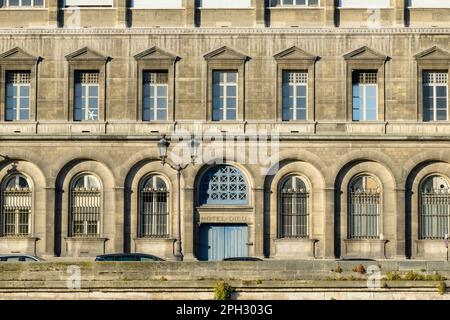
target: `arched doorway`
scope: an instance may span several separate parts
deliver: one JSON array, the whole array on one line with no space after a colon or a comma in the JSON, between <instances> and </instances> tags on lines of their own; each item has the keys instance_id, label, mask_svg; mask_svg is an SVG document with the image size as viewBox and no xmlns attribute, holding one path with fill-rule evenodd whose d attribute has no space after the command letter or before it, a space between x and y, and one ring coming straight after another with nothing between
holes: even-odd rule
<instances>
[{"instance_id":1,"label":"arched doorway","mask_svg":"<svg viewBox=\"0 0 450 320\"><path fill-rule=\"evenodd\" d=\"M231 165L224 165L210 166L202 175L197 185L197 202L196 209L198 223L197 256L199 260L208 261L219 261L225 258L238 257L245 257L249 255L249 224L253 218L253 212L250 203L250 190L247 178L241 170Z\"/></svg>"}]
</instances>

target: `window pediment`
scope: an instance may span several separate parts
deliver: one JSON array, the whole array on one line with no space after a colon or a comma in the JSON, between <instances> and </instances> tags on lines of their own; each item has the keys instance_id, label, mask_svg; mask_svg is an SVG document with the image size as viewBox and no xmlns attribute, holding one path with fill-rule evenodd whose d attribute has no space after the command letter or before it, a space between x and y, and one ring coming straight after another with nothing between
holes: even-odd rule
<instances>
[{"instance_id":1,"label":"window pediment","mask_svg":"<svg viewBox=\"0 0 450 320\"><path fill-rule=\"evenodd\" d=\"M22 49L18 47L14 48L1 54L0 55L0 61L1 63L8 62L17 62L24 63L22 62L37 63L40 59L40 57L37 57L30 54L26 52Z\"/></svg>"},{"instance_id":2,"label":"window pediment","mask_svg":"<svg viewBox=\"0 0 450 320\"><path fill-rule=\"evenodd\" d=\"M158 47L155 46L142 52L134 56L134 58L138 61L149 61L162 60L171 61L173 62L179 60L179 57L175 55L163 50Z\"/></svg>"},{"instance_id":3,"label":"window pediment","mask_svg":"<svg viewBox=\"0 0 450 320\"><path fill-rule=\"evenodd\" d=\"M82 62L86 61L101 62L107 62L110 58L106 56L104 56L93 50L87 47L78 50L66 56L66 59L71 62L78 62L78 61Z\"/></svg>"},{"instance_id":4,"label":"window pediment","mask_svg":"<svg viewBox=\"0 0 450 320\"><path fill-rule=\"evenodd\" d=\"M251 58L246 55L245 55L225 46L224 46L209 53L205 55L204 56L205 60L210 61L216 61L214 60L221 61L228 60L245 62Z\"/></svg>"},{"instance_id":5,"label":"window pediment","mask_svg":"<svg viewBox=\"0 0 450 320\"><path fill-rule=\"evenodd\" d=\"M388 57L377 52L371 49L366 46L364 46L345 55L344 54L344 58L345 60L366 61L385 61L389 58Z\"/></svg>"},{"instance_id":6,"label":"window pediment","mask_svg":"<svg viewBox=\"0 0 450 320\"><path fill-rule=\"evenodd\" d=\"M295 46L278 53L274 55L274 59L278 61L309 61L313 62L317 60L318 57L307 52Z\"/></svg>"},{"instance_id":7,"label":"window pediment","mask_svg":"<svg viewBox=\"0 0 450 320\"><path fill-rule=\"evenodd\" d=\"M414 58L419 61L434 60L450 60L450 53L447 53L449 52L443 50L436 46L433 47L415 55Z\"/></svg>"}]
</instances>

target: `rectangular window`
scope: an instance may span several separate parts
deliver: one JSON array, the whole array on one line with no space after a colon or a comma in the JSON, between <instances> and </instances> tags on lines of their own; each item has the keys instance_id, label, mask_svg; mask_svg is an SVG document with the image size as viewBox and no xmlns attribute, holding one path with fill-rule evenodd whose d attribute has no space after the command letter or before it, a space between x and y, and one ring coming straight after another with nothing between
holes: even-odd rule
<instances>
[{"instance_id":1,"label":"rectangular window","mask_svg":"<svg viewBox=\"0 0 450 320\"><path fill-rule=\"evenodd\" d=\"M168 117L168 71L147 71L143 71L143 82L142 113L143 121L153 121L157 120L162 121L167 121Z\"/></svg>"},{"instance_id":2,"label":"rectangular window","mask_svg":"<svg viewBox=\"0 0 450 320\"><path fill-rule=\"evenodd\" d=\"M5 120L8 121L25 121L30 120L30 109L31 71L6 71L6 98L5 107L6 105Z\"/></svg>"},{"instance_id":3,"label":"rectangular window","mask_svg":"<svg viewBox=\"0 0 450 320\"><path fill-rule=\"evenodd\" d=\"M319 6L320 3L319 0L271 0L271 6L274 7L293 6Z\"/></svg>"},{"instance_id":4,"label":"rectangular window","mask_svg":"<svg viewBox=\"0 0 450 320\"><path fill-rule=\"evenodd\" d=\"M409 0L409 6L415 8L440 8L438 9L446 8L450 8L450 2L447 0Z\"/></svg>"},{"instance_id":5,"label":"rectangular window","mask_svg":"<svg viewBox=\"0 0 450 320\"><path fill-rule=\"evenodd\" d=\"M389 8L390 6L390 0L340 0L340 7L345 8Z\"/></svg>"},{"instance_id":6,"label":"rectangular window","mask_svg":"<svg viewBox=\"0 0 450 320\"><path fill-rule=\"evenodd\" d=\"M441 71L439 72L423 72L423 119L425 122L436 121L448 121L448 71Z\"/></svg>"},{"instance_id":7,"label":"rectangular window","mask_svg":"<svg viewBox=\"0 0 450 320\"><path fill-rule=\"evenodd\" d=\"M182 1L180 0L151 0L153 1L145 0L133 0L131 4L132 9L133 8L140 9L178 9L182 8Z\"/></svg>"},{"instance_id":8,"label":"rectangular window","mask_svg":"<svg viewBox=\"0 0 450 320\"><path fill-rule=\"evenodd\" d=\"M74 111L74 121L95 121L99 119L99 71L75 71L75 88Z\"/></svg>"},{"instance_id":9,"label":"rectangular window","mask_svg":"<svg viewBox=\"0 0 450 320\"><path fill-rule=\"evenodd\" d=\"M353 98L352 103L352 114L353 121L376 121L377 119L378 100L377 79L377 71L357 71L353 73L353 82L352 94Z\"/></svg>"},{"instance_id":10,"label":"rectangular window","mask_svg":"<svg viewBox=\"0 0 450 320\"><path fill-rule=\"evenodd\" d=\"M307 120L307 114L308 86L308 76L307 72L291 71L283 71L283 80L282 89L283 93L282 100L282 121L299 120Z\"/></svg>"},{"instance_id":11,"label":"rectangular window","mask_svg":"<svg viewBox=\"0 0 450 320\"><path fill-rule=\"evenodd\" d=\"M113 0L65 0L64 2L64 6L67 7L72 7L70 6L79 7L113 7Z\"/></svg>"},{"instance_id":12,"label":"rectangular window","mask_svg":"<svg viewBox=\"0 0 450 320\"><path fill-rule=\"evenodd\" d=\"M212 121L229 120L237 120L238 89L238 71L213 71L213 80L212 87L213 103L212 110L213 108Z\"/></svg>"},{"instance_id":13,"label":"rectangular window","mask_svg":"<svg viewBox=\"0 0 450 320\"><path fill-rule=\"evenodd\" d=\"M249 0L226 0L228 1L220 0L200 0L199 3L199 7L202 8L234 8L232 9L241 8L250 8L251 6L251 1Z\"/></svg>"},{"instance_id":14,"label":"rectangular window","mask_svg":"<svg viewBox=\"0 0 450 320\"><path fill-rule=\"evenodd\" d=\"M13 8L18 7L44 7L44 0L0 0L0 8L13 7Z\"/></svg>"}]
</instances>

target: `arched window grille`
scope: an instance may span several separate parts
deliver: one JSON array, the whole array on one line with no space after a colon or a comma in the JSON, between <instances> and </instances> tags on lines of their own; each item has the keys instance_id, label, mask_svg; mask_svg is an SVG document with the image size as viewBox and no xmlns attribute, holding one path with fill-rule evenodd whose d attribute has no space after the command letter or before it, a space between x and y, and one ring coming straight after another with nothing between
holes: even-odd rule
<instances>
[{"instance_id":1,"label":"arched window grille","mask_svg":"<svg viewBox=\"0 0 450 320\"><path fill-rule=\"evenodd\" d=\"M249 203L248 190L248 186L246 178L240 170L230 165L219 165L213 167L206 172L202 178L199 187L200 201L200 205L246 205Z\"/></svg>"},{"instance_id":2,"label":"arched window grille","mask_svg":"<svg viewBox=\"0 0 450 320\"><path fill-rule=\"evenodd\" d=\"M308 228L309 212L309 192L304 181L298 176L288 177L281 185L280 190L280 196L279 200L280 204L280 212L279 216L280 220L279 226L280 238L308 238L309 236Z\"/></svg>"},{"instance_id":3,"label":"arched window grille","mask_svg":"<svg viewBox=\"0 0 450 320\"><path fill-rule=\"evenodd\" d=\"M15 174L7 178L2 188L2 196L1 221L2 225L1 232L1 236L6 237L22 237L30 235L31 231L30 224L31 226L32 202L32 190L27 178L19 174Z\"/></svg>"},{"instance_id":4,"label":"arched window grille","mask_svg":"<svg viewBox=\"0 0 450 320\"><path fill-rule=\"evenodd\" d=\"M348 235L350 239L374 239L379 238L380 234L379 229L379 222L381 206L381 191L379 183L372 176L364 175L355 178L351 183L349 190L349 217L348 222L349 226L348 231Z\"/></svg>"},{"instance_id":5,"label":"arched window grille","mask_svg":"<svg viewBox=\"0 0 450 320\"><path fill-rule=\"evenodd\" d=\"M419 233L421 239L444 239L447 234L448 237L449 229L450 197L450 183L445 178L438 176L430 176L424 180L421 186L420 195Z\"/></svg>"},{"instance_id":6,"label":"arched window grille","mask_svg":"<svg viewBox=\"0 0 450 320\"><path fill-rule=\"evenodd\" d=\"M150 176L145 179L141 186L140 192L139 231L139 237L168 237L169 233L168 229L169 207L169 192L165 181L160 176Z\"/></svg>"},{"instance_id":7,"label":"arched window grille","mask_svg":"<svg viewBox=\"0 0 450 320\"><path fill-rule=\"evenodd\" d=\"M99 236L100 232L101 204L101 185L98 179L92 175L83 175L76 178L72 185L71 192L71 203L70 236L75 237L92 237Z\"/></svg>"}]
</instances>

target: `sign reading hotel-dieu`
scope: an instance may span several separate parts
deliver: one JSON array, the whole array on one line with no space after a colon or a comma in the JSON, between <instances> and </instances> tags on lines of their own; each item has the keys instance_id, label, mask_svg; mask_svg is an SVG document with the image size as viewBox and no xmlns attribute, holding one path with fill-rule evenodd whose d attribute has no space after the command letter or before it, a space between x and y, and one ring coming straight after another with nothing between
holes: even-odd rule
<instances>
[{"instance_id":1,"label":"sign reading hotel-dieu","mask_svg":"<svg viewBox=\"0 0 450 320\"><path fill-rule=\"evenodd\" d=\"M248 221L248 217L240 215L239 216L235 215L201 215L199 219L200 223L247 223Z\"/></svg>"}]
</instances>

